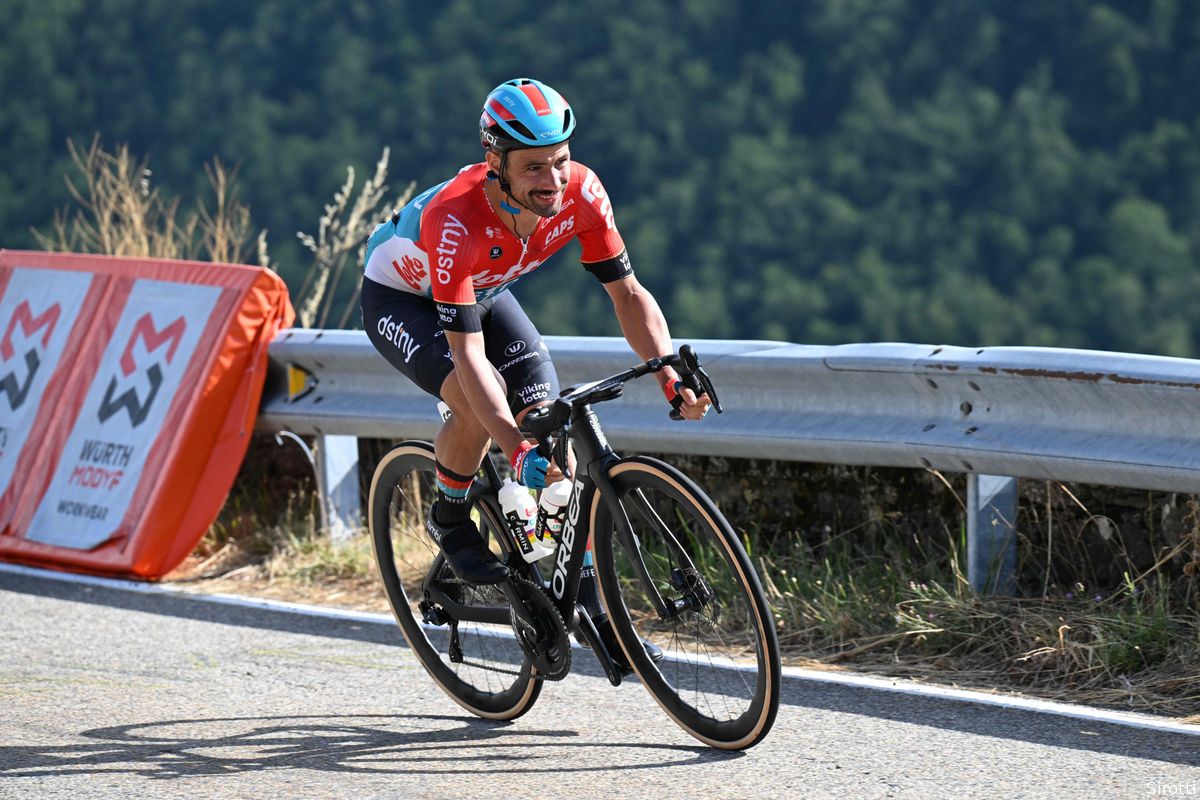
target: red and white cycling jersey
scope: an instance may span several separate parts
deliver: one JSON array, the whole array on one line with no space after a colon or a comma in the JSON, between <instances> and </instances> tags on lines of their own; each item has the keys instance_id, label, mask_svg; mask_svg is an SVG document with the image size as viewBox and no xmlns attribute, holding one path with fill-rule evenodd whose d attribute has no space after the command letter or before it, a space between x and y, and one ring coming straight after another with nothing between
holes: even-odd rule
<instances>
[{"instance_id":1,"label":"red and white cycling jersey","mask_svg":"<svg viewBox=\"0 0 1200 800\"><path fill-rule=\"evenodd\" d=\"M484 162L463 168L455 178L424 191L391 219L379 226L369 240L364 274L373 281L406 292L427 296L443 307L473 305L505 290L521 277L533 271L576 236L582 244L582 261L586 264L608 261L623 254L625 247L615 225L609 198L595 173L579 162L572 162L561 211L553 218L539 218L537 227L525 242L519 239L506 228L486 197L487 166Z\"/></svg>"}]
</instances>

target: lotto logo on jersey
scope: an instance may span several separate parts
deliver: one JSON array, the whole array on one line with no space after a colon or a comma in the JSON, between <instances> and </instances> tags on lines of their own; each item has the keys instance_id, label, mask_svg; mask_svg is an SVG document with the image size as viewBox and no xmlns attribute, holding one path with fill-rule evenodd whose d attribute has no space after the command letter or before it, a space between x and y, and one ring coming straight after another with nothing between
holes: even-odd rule
<instances>
[{"instance_id":1,"label":"lotto logo on jersey","mask_svg":"<svg viewBox=\"0 0 1200 800\"><path fill-rule=\"evenodd\" d=\"M543 262L539 260L534 260L526 264L516 264L503 273L494 273L487 270L471 275L473 284L477 290L486 287L501 286L516 280L535 269Z\"/></svg>"},{"instance_id":2,"label":"lotto logo on jersey","mask_svg":"<svg viewBox=\"0 0 1200 800\"><path fill-rule=\"evenodd\" d=\"M607 228L611 229L615 228L615 223L610 202L603 187L593 171L589 170L581 186L581 194L585 201L595 207L605 220Z\"/></svg>"},{"instance_id":3,"label":"lotto logo on jersey","mask_svg":"<svg viewBox=\"0 0 1200 800\"><path fill-rule=\"evenodd\" d=\"M399 277L415 290L420 290L427 273L427 267L418 259L409 255L404 255L399 259L391 262L393 268Z\"/></svg>"},{"instance_id":4,"label":"lotto logo on jersey","mask_svg":"<svg viewBox=\"0 0 1200 800\"><path fill-rule=\"evenodd\" d=\"M42 363L43 356L61 316L61 306L56 302L35 315L29 302L25 300L18 305L0 341L0 357L9 371L0 380L0 392L7 396L10 408L15 411L23 405Z\"/></svg>"}]
</instances>

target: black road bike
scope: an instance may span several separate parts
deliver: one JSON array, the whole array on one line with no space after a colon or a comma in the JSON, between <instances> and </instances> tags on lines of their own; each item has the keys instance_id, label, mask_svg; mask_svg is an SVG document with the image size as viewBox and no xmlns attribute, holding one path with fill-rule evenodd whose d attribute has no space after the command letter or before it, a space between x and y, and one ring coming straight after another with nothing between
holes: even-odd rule
<instances>
[{"instance_id":1,"label":"black road bike","mask_svg":"<svg viewBox=\"0 0 1200 800\"><path fill-rule=\"evenodd\" d=\"M512 720L528 711L539 696L543 681L563 679L571 667L571 634L591 650L612 685L619 685L630 667L663 710L686 732L713 747L733 750L751 747L767 736L777 714L782 670L774 622L758 576L736 534L712 501L692 481L670 465L648 457L619 457L608 444L592 405L619 397L626 382L671 365L697 394L705 391L721 412L713 384L689 346L677 354L656 358L599 381L569 388L557 400L526 415L523 427L560 466L572 446L577 464L555 554L529 565L517 549L524 532L507 524L496 497L502 478L490 457L485 459L469 496L481 535L511 570L511 578L496 586L475 586L456 579L424 528L437 489L432 445L409 440L392 449L376 468L370 492L369 521L375 555L393 612L410 647L437 684L460 706L483 719Z\"/></svg>"}]
</instances>

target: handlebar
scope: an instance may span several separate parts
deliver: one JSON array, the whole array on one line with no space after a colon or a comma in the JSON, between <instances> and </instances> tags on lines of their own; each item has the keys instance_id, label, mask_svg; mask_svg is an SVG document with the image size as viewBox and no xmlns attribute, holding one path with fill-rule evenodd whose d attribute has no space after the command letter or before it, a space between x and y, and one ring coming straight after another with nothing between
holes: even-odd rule
<instances>
[{"instance_id":1,"label":"handlebar","mask_svg":"<svg viewBox=\"0 0 1200 800\"><path fill-rule=\"evenodd\" d=\"M677 368L682 384L693 391L697 396L708 395L718 414L724 412L710 376L705 371L692 347L684 344L678 354L655 357L624 371L600 380L567 389L552 403L533 410L525 416L521 426L538 441L538 450L544 457L553 458L566 475L568 436L574 409L581 406L613 399L621 396L625 383L669 366ZM670 412L671 420L683 419L676 405Z\"/></svg>"}]
</instances>

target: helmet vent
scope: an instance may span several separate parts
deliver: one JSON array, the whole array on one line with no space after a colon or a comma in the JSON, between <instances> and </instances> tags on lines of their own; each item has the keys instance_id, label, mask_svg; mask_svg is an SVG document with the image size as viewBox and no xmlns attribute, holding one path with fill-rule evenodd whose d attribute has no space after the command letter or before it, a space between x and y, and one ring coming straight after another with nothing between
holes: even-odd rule
<instances>
[{"instance_id":1,"label":"helmet vent","mask_svg":"<svg viewBox=\"0 0 1200 800\"><path fill-rule=\"evenodd\" d=\"M529 141L536 141L537 138L526 125L518 120L511 120L506 122L517 134Z\"/></svg>"},{"instance_id":2,"label":"helmet vent","mask_svg":"<svg viewBox=\"0 0 1200 800\"><path fill-rule=\"evenodd\" d=\"M563 123L562 130L566 131L570 129L572 124L572 112L570 108L564 109L563 118Z\"/></svg>"}]
</instances>

